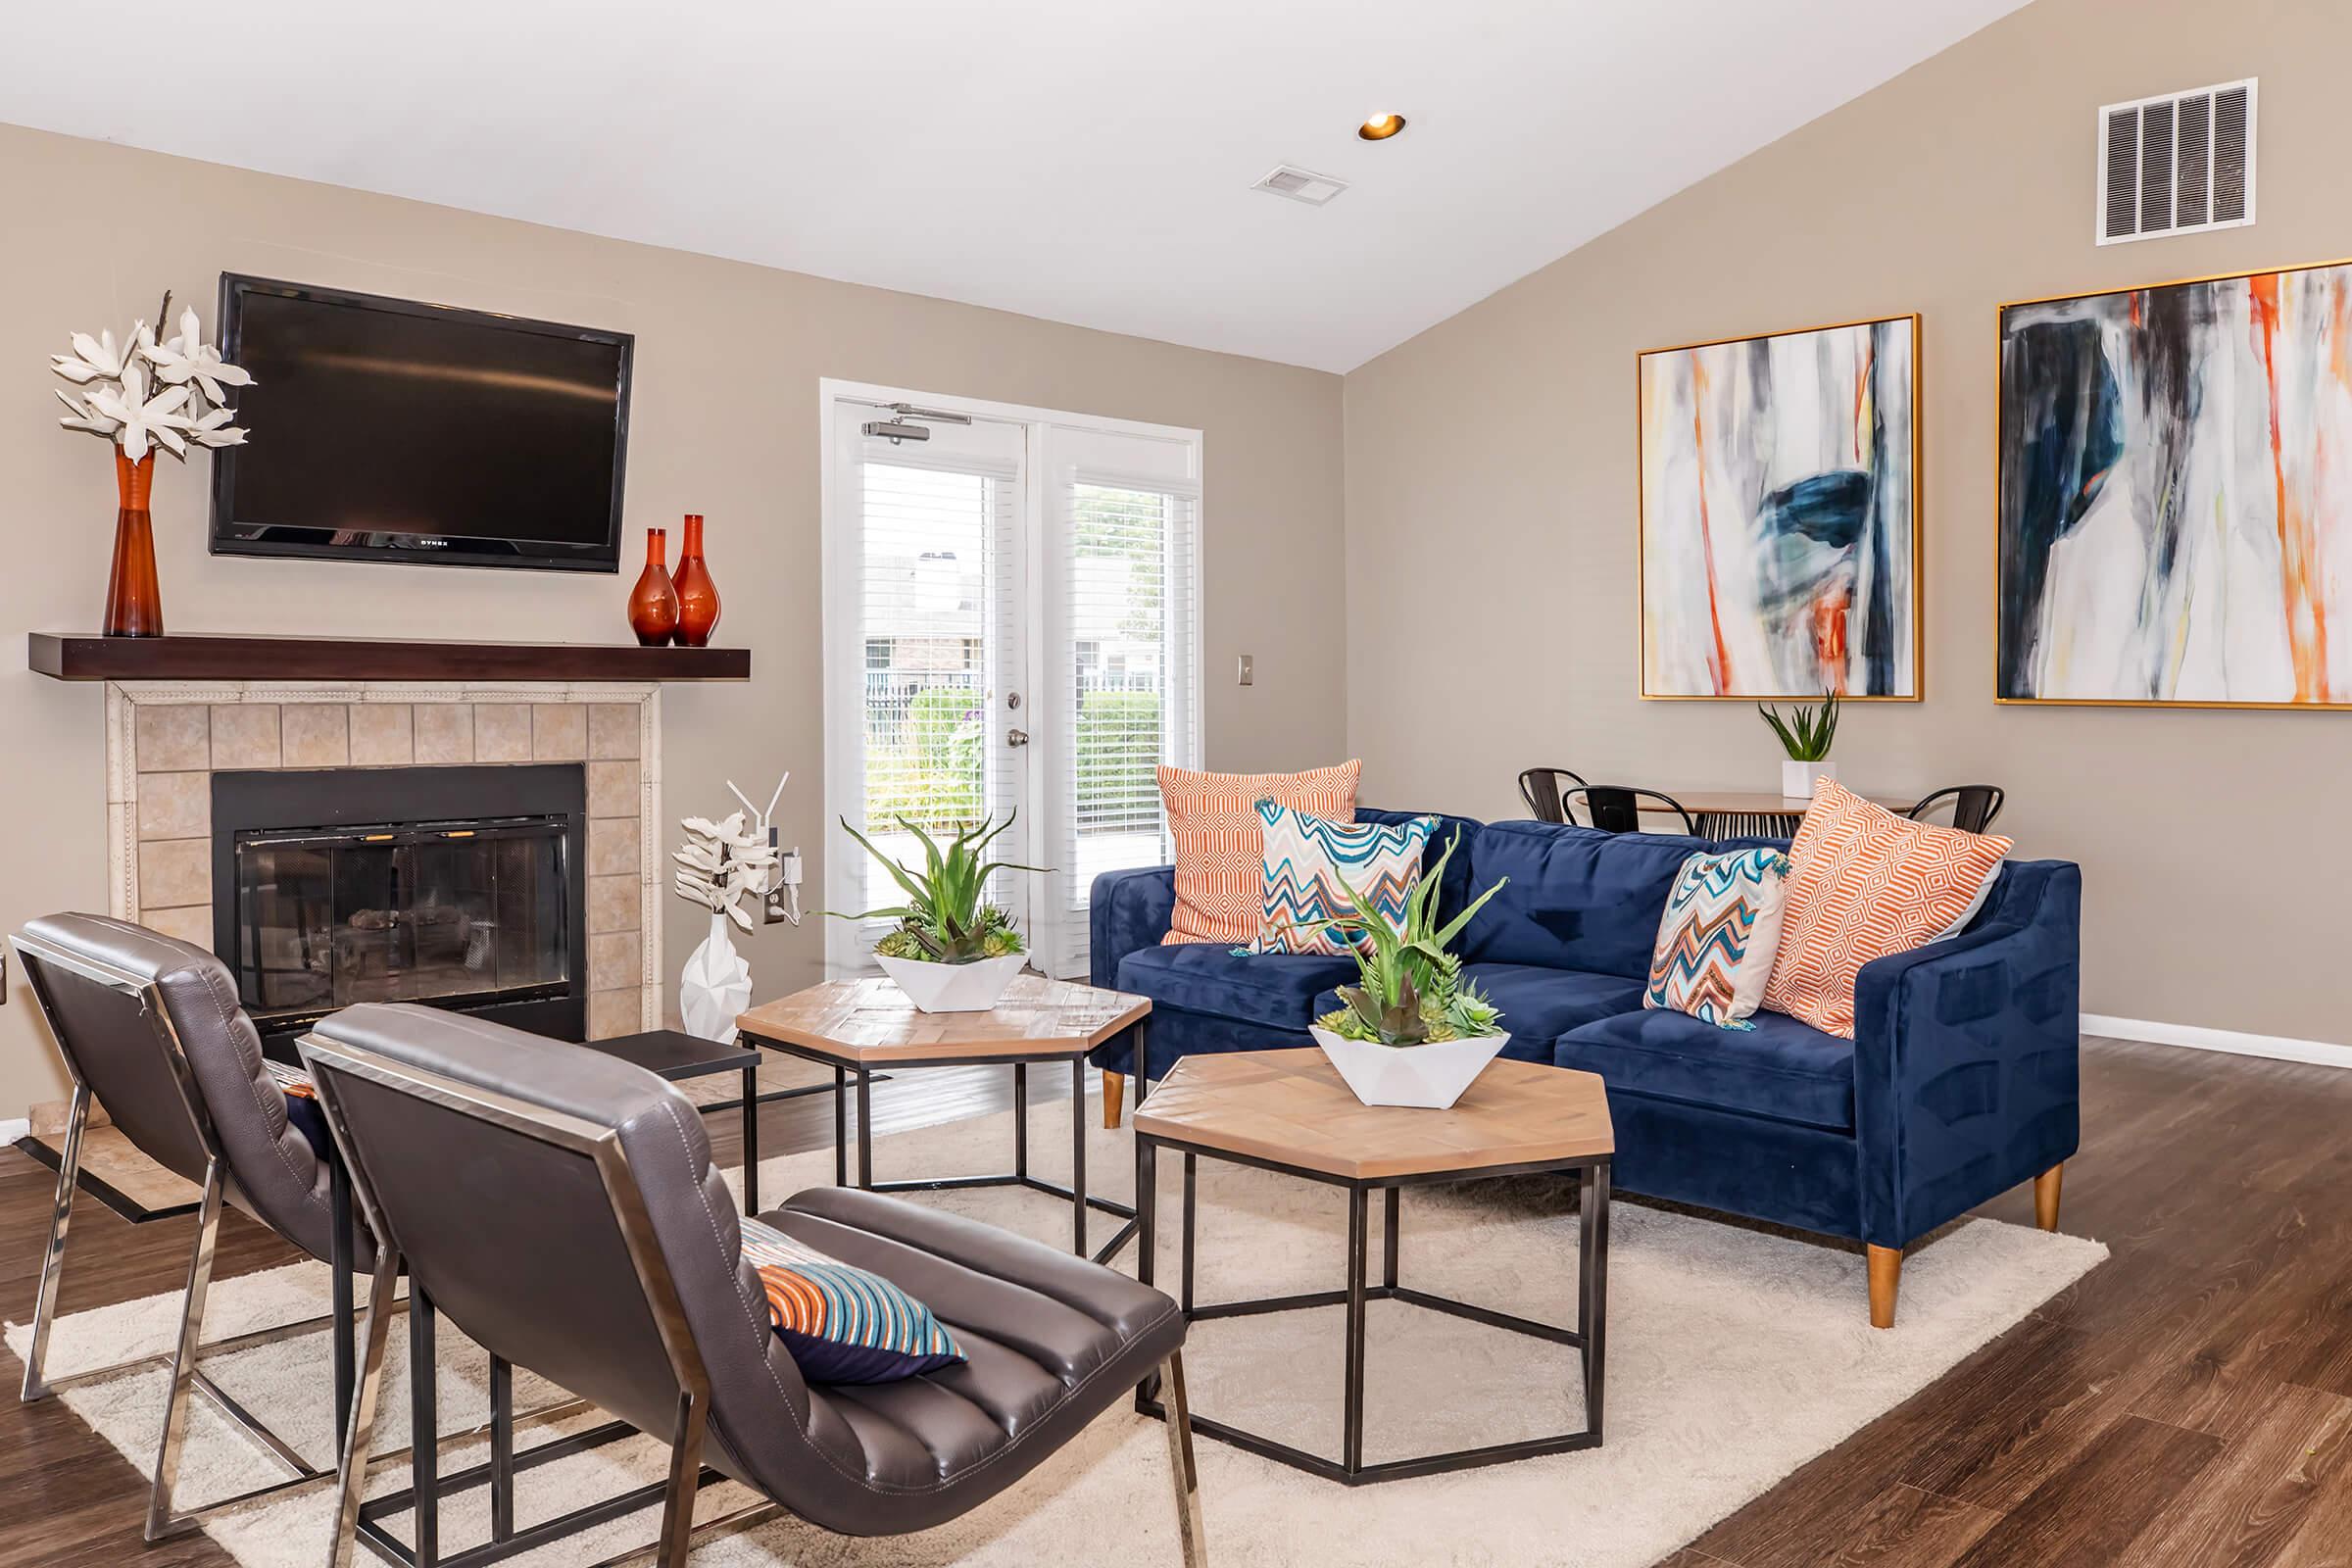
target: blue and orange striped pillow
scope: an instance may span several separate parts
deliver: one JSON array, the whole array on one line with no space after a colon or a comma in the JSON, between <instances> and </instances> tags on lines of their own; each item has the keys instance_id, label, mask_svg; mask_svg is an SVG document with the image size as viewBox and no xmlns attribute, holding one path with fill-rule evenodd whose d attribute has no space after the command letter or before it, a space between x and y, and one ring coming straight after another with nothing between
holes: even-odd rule
<instances>
[{"instance_id":1,"label":"blue and orange striped pillow","mask_svg":"<svg viewBox=\"0 0 2352 1568\"><path fill-rule=\"evenodd\" d=\"M768 1301L771 1323L807 1380L813 1383L873 1384L903 1380L964 1361L965 1357L952 1335L923 1304L882 1276L824 1255L758 1219L742 1220L742 1253L758 1272Z\"/></svg>"}]
</instances>

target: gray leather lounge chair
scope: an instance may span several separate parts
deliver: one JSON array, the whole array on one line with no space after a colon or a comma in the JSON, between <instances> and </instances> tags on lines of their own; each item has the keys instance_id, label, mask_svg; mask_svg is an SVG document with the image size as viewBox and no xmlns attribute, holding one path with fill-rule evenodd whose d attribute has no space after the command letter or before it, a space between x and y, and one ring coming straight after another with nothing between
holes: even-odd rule
<instances>
[{"instance_id":1,"label":"gray leather lounge chair","mask_svg":"<svg viewBox=\"0 0 2352 1568\"><path fill-rule=\"evenodd\" d=\"M833 1187L806 1192L762 1218L811 1247L893 1279L920 1299L957 1336L969 1362L905 1382L862 1386L809 1385L776 1334L699 1115L674 1087L630 1064L473 1018L409 1005L368 1004L323 1019L301 1044L369 1227L389 1242L372 1280L345 1477L361 1475L368 1451L396 1262L410 1271L414 1324L441 1312L491 1354L494 1401L518 1364L549 1378L671 1447L669 1481L518 1533L513 1527L513 1474L534 1460L494 1428L490 1463L450 1482L491 1486L491 1542L440 1560L446 1568L472 1568L635 1507L663 1504L657 1560L673 1568L686 1561L697 1486L729 1477L766 1499L705 1527L738 1530L783 1509L844 1535L880 1536L916 1532L961 1515L1017 1481L1141 1382L1159 1380L1169 1399L1168 1437L1185 1563L1203 1560L1180 1354L1186 1321L1169 1297L1064 1251L882 1195ZM331 1556L342 1565L384 1505L347 1478ZM418 1535L442 1488L419 1475Z\"/></svg>"},{"instance_id":2,"label":"gray leather lounge chair","mask_svg":"<svg viewBox=\"0 0 2352 1568\"><path fill-rule=\"evenodd\" d=\"M74 1083L48 1244L43 1260L22 1397L25 1400L166 1357L150 1357L47 1380L43 1363L54 1318L81 1150L93 1099L139 1152L202 1188L195 1244L187 1274L165 1429L156 1462L145 1533L150 1542L182 1533L220 1505L323 1480L330 1473L314 1468L218 1390L199 1367L199 1356L333 1327L338 1431L353 1384L352 1269L372 1266L372 1246L333 1216L352 1213L337 1161L319 1159L304 1134L289 1125L283 1093L264 1065L258 1033L240 1006L229 971L210 953L125 921L63 912L35 920L10 939ZM314 1257L335 1265L335 1314L206 1344L200 1339L222 1203L232 1203ZM201 1393L289 1471L283 1480L187 1515L174 1514L172 1502L191 1393Z\"/></svg>"}]
</instances>

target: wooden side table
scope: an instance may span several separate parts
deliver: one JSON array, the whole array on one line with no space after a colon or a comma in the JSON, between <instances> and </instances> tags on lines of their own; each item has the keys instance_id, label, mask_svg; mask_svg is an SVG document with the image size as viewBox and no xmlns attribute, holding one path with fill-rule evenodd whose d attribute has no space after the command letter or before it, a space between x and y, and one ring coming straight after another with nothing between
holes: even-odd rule
<instances>
[{"instance_id":1,"label":"wooden side table","mask_svg":"<svg viewBox=\"0 0 2352 1568\"><path fill-rule=\"evenodd\" d=\"M1100 1263L1112 1257L1135 1232L1135 1208L1086 1192L1086 1077L1088 1053L1124 1029L1141 1029L1152 1004L1142 997L1025 974L1017 977L996 1008L982 1012L921 1012L891 980L875 977L827 982L752 1009L736 1019L744 1042L833 1067L835 1183L849 1185L847 1102L853 1086L857 1102L857 1186L877 1192L914 1192L1014 1186L1060 1198L1072 1203L1073 1251L1087 1257L1087 1210L1092 1207L1128 1222L1092 1256ZM1013 1067L1014 1165L1009 1173L878 1182L872 1177L871 1086L876 1069L1004 1064ZM1066 1188L1031 1175L1028 1164L1028 1072L1030 1065L1068 1062L1072 1073L1072 1182Z\"/></svg>"},{"instance_id":2,"label":"wooden side table","mask_svg":"<svg viewBox=\"0 0 2352 1568\"><path fill-rule=\"evenodd\" d=\"M1356 1485L1453 1471L1600 1446L1602 1431L1608 1195L1613 1133L1602 1081L1597 1075L1514 1060L1494 1061L1450 1110L1365 1106L1316 1048L1186 1056L1136 1111L1139 1280L1153 1283L1156 1238L1156 1154L1163 1147L1184 1154L1179 1300L1193 1322L1344 1305L1342 1453L1337 1461L1194 1412L1194 1431L1327 1479ZM1391 1299L1578 1349L1583 1377L1585 1426L1578 1432L1370 1464L1362 1458L1367 1302ZM1400 1283L1398 1197L1401 1188L1571 1170L1581 1173L1578 1321L1572 1330L1432 1295ZM1196 1164L1201 1155L1340 1187L1349 1194L1348 1274L1344 1289L1200 1305L1195 1301ZM1369 1195L1385 1196L1380 1284L1369 1284ZM1139 1411L1164 1416L1152 1380L1136 1392Z\"/></svg>"}]
</instances>

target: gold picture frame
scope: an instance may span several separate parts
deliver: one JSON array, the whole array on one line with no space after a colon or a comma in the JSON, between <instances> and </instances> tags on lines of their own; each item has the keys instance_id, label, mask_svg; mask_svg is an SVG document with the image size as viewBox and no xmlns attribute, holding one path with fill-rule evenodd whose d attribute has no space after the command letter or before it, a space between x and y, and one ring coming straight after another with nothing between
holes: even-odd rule
<instances>
[{"instance_id":1,"label":"gold picture frame","mask_svg":"<svg viewBox=\"0 0 2352 1568\"><path fill-rule=\"evenodd\" d=\"M1727 692L1659 691L1651 689L1649 568L1651 523L1645 368L1651 359L1733 345L1908 322L1909 376L1908 381L1909 548L1910 690L1893 692L1839 694L1842 703L1923 704L1927 694L1925 601L1924 335L1921 313L1899 312L1756 333L1736 334L1637 351L1636 357L1637 517L1637 665L1640 696L1643 701L1770 703L1816 701L1821 691Z\"/></svg>"},{"instance_id":2,"label":"gold picture frame","mask_svg":"<svg viewBox=\"0 0 2352 1568\"><path fill-rule=\"evenodd\" d=\"M2005 545L2010 524L2007 509L2009 405L2008 343L2011 312L2036 307L2155 293L2164 290L2337 270L2352 271L2352 257L2330 260L2196 274L2151 282L2043 294L1999 302L1993 312L1994 379L1993 468L1995 483L1991 536L1994 592L1990 603L1994 703L2002 707L2333 712L2352 711L2352 700L2342 701L2012 695L2007 693L2003 613L2008 592Z\"/></svg>"}]
</instances>

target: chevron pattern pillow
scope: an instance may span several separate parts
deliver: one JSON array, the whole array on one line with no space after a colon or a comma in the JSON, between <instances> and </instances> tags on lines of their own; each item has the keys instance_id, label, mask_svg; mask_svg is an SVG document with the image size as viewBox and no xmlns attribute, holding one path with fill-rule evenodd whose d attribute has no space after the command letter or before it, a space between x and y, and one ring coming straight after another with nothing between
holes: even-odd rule
<instances>
[{"instance_id":1,"label":"chevron pattern pillow","mask_svg":"<svg viewBox=\"0 0 2352 1568\"><path fill-rule=\"evenodd\" d=\"M1262 908L1263 838L1256 803L1268 799L1342 824L1353 824L1360 760L1350 760L1338 766L1289 774L1220 774L1163 765L1156 772L1175 854L1173 913L1163 944L1214 942L1229 946L1251 944L1256 937Z\"/></svg>"},{"instance_id":2,"label":"chevron pattern pillow","mask_svg":"<svg viewBox=\"0 0 2352 1568\"><path fill-rule=\"evenodd\" d=\"M1975 834L1899 817L1824 779L1788 854L1792 863L1781 947L1766 987L1764 1005L1849 1040L1855 1032L1855 983L1861 967L1879 957L1909 951L1946 934L1982 895L2013 844L2009 838Z\"/></svg>"},{"instance_id":3,"label":"chevron pattern pillow","mask_svg":"<svg viewBox=\"0 0 2352 1568\"><path fill-rule=\"evenodd\" d=\"M1420 877L1424 851L1437 822L1434 817L1417 817L1400 824L1340 824L1266 799L1256 804L1263 834L1263 905L1254 953L1342 956L1369 940L1361 927L1318 925L1354 907L1347 889L1351 888L1371 905L1370 912L1395 927L1401 925L1406 898Z\"/></svg>"},{"instance_id":4,"label":"chevron pattern pillow","mask_svg":"<svg viewBox=\"0 0 2352 1568\"><path fill-rule=\"evenodd\" d=\"M808 1382L834 1384L876 1384L903 1380L966 1360L953 1336L925 1305L882 1276L827 1256L756 1218L741 1221L742 1254L759 1275L767 1299L772 1326Z\"/></svg>"},{"instance_id":5,"label":"chevron pattern pillow","mask_svg":"<svg viewBox=\"0 0 2352 1568\"><path fill-rule=\"evenodd\" d=\"M1759 848L1720 854L1694 853L1685 861L1665 904L1643 999L1643 1007L1678 1010L1726 1028L1753 1030L1746 1020L1761 1004L1780 944L1789 859L1775 849Z\"/></svg>"}]
</instances>

